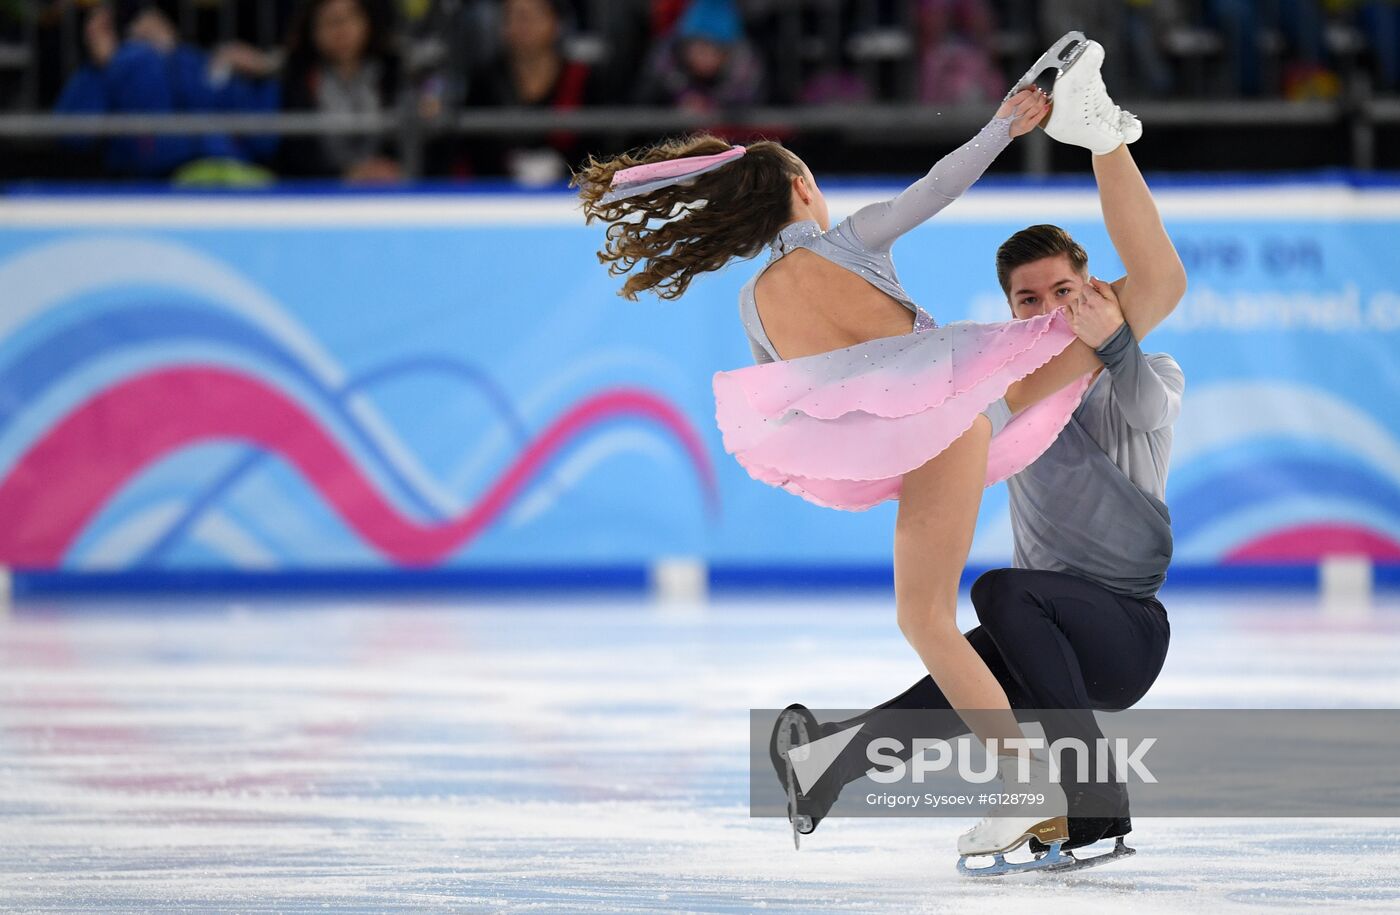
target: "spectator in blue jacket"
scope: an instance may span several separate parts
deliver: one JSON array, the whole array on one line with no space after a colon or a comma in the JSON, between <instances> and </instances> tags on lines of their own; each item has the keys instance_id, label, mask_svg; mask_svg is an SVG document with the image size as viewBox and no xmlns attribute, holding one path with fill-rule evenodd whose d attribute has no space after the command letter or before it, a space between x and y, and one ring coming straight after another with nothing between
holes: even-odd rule
<instances>
[{"instance_id":1,"label":"spectator in blue jacket","mask_svg":"<svg viewBox=\"0 0 1400 915\"><path fill-rule=\"evenodd\" d=\"M83 65L68 79L54 109L60 113L166 113L274 110L277 89L273 80L247 78L250 74L240 71L241 55L221 49L219 60L232 64L232 69L213 67L210 55L198 48L181 43L169 15L154 2L115 6L105 3L92 9L84 22ZM106 170L112 175L153 178L166 177L182 165L208 156L248 161L269 157L274 141L270 138L234 138L220 134L198 135L119 136L101 140L81 136L64 141L70 149L90 149L100 144Z\"/></svg>"}]
</instances>

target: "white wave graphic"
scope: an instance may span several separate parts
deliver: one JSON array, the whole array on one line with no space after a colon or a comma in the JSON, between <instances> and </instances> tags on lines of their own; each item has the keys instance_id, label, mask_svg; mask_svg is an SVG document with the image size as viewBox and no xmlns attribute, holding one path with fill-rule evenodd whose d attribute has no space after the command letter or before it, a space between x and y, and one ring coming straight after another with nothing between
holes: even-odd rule
<instances>
[{"instance_id":1,"label":"white wave graphic","mask_svg":"<svg viewBox=\"0 0 1400 915\"><path fill-rule=\"evenodd\" d=\"M548 377L545 382L521 398L516 404L520 417L531 424L545 404L563 402L564 392L587 390L586 379L591 376L623 368L638 367L660 376L673 376L667 380L680 387L684 381L671 362L652 355L646 351L628 347L617 347L593 352ZM456 491L465 491L479 475L483 466L504 447L513 443L506 441L510 432L504 423L496 423L482 438L471 451L462 458L448 476L448 485Z\"/></svg>"},{"instance_id":2,"label":"white wave graphic","mask_svg":"<svg viewBox=\"0 0 1400 915\"><path fill-rule=\"evenodd\" d=\"M1179 539L1175 545L1175 558L1201 562L1218 562L1226 554L1243 545L1283 528L1319 524L1344 524L1366 528L1378 534L1400 541L1400 523L1393 514L1349 499L1298 493L1275 498L1266 504L1247 506L1211 519L1188 538Z\"/></svg>"},{"instance_id":3,"label":"white wave graphic","mask_svg":"<svg viewBox=\"0 0 1400 915\"><path fill-rule=\"evenodd\" d=\"M129 569L151 547L157 542L182 515L187 506L185 500L171 499L148 505L116 523L79 555L68 557L68 566L85 571L109 571ZM222 512L209 508L189 533L189 539L205 546L237 569L274 569L281 565L277 557Z\"/></svg>"},{"instance_id":4,"label":"white wave graphic","mask_svg":"<svg viewBox=\"0 0 1400 915\"><path fill-rule=\"evenodd\" d=\"M1188 389L1180 418L1175 426L1172 449L1172 464L1178 466L1197 457L1261 437L1283 437L1322 442L1332 448L1367 460L1376 470L1400 486L1400 443L1370 415L1347 401L1310 386L1276 381L1215 383L1196 390Z\"/></svg>"},{"instance_id":5,"label":"white wave graphic","mask_svg":"<svg viewBox=\"0 0 1400 915\"><path fill-rule=\"evenodd\" d=\"M170 499L148 505L115 523L78 555L71 555L67 558L72 567L86 571L108 571L128 568L178 521L187 504L185 500Z\"/></svg>"},{"instance_id":6,"label":"white wave graphic","mask_svg":"<svg viewBox=\"0 0 1400 915\"><path fill-rule=\"evenodd\" d=\"M0 339L44 311L69 298L94 290L130 283L166 286L194 293L251 321L292 353L328 388L336 391L346 385L347 373L274 299L221 262L184 245L164 239L131 237L127 235L93 235L36 245L0 263L0 290L4 290L5 306L0 312ZM464 509L464 502L434 479L392 430L390 426L364 395L352 395L346 402L347 409L364 425L391 464L444 516L455 516Z\"/></svg>"},{"instance_id":7,"label":"white wave graphic","mask_svg":"<svg viewBox=\"0 0 1400 915\"><path fill-rule=\"evenodd\" d=\"M639 429L619 429L590 440L584 447L576 450L561 464L549 478L541 480L527 498L521 500L506 520L508 528L517 528L536 518L556 503L559 497L573 486L595 466L615 454L634 452L648 454L660 462L672 457L672 452L659 441L656 433Z\"/></svg>"},{"instance_id":8,"label":"white wave graphic","mask_svg":"<svg viewBox=\"0 0 1400 915\"><path fill-rule=\"evenodd\" d=\"M239 526L223 512L215 510L204 514L190 535L192 539L218 554L236 568L247 570L266 570L279 568L281 564L276 556Z\"/></svg>"}]
</instances>

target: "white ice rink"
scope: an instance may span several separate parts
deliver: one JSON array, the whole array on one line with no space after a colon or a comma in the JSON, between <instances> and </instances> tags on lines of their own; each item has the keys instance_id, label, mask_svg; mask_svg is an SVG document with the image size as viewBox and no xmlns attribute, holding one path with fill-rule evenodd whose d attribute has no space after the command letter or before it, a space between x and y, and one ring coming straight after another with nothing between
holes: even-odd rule
<instances>
[{"instance_id":1,"label":"white ice rink","mask_svg":"<svg viewBox=\"0 0 1400 915\"><path fill-rule=\"evenodd\" d=\"M972 881L955 873L954 839L970 819L830 819L795 852L785 820L748 818L747 741L749 708L870 706L900 692L923 672L895 626L891 597L861 595L718 598L702 609L660 611L639 599L479 599L21 604L0 626L0 910L310 912L351 911L1061 912L1272 911L1320 907L1343 911L1400 912L1400 820L1134 819L1136 857L1071 876ZM1325 622L1308 594L1168 592L1163 595L1174 631L1166 668L1142 705L1157 707L1393 707L1400 699L1400 607L1392 596L1368 620Z\"/></svg>"}]
</instances>

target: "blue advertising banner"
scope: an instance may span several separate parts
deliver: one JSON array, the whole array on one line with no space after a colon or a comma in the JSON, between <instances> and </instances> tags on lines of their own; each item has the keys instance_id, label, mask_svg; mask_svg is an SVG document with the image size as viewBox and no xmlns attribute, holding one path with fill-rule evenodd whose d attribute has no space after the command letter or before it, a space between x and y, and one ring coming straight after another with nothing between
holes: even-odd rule
<instances>
[{"instance_id":1,"label":"blue advertising banner","mask_svg":"<svg viewBox=\"0 0 1400 915\"><path fill-rule=\"evenodd\" d=\"M752 480L720 446L710 385L713 372L753 362L737 314L737 291L759 265L744 261L697 280L681 301L625 300L597 258L603 227L585 226L570 195L285 197L14 197L0 205L0 564L16 568L78 571L412 569L646 562L660 555L694 555L718 564L888 563L896 503L853 514L823 509ZM1400 192L1324 183L1164 190L1158 200L1191 277L1187 299L1143 347L1175 355L1188 380L1168 484L1178 561L1197 565L1312 561L1338 552L1400 562L1400 282L1393 270L1400 231ZM977 190L894 245L903 284L938 321L1009 319L991 261L1004 237L1032 222L1059 222L1086 246L1094 274L1110 280L1122 273L1090 190ZM1011 550L1004 485L987 490L971 561L1007 563ZM832 219L897 189L832 192Z\"/></svg>"}]
</instances>

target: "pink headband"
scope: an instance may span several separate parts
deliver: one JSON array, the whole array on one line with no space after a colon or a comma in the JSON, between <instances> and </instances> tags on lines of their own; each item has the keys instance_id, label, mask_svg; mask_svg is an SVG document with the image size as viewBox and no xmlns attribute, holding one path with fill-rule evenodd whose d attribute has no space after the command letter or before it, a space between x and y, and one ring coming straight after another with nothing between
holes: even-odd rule
<instances>
[{"instance_id":1,"label":"pink headband","mask_svg":"<svg viewBox=\"0 0 1400 915\"><path fill-rule=\"evenodd\" d=\"M743 145L732 145L728 150L716 154L678 158L624 168L613 175L609 191L600 199L600 203L608 203L668 186L685 183L701 174L711 171L743 155L747 151Z\"/></svg>"}]
</instances>

